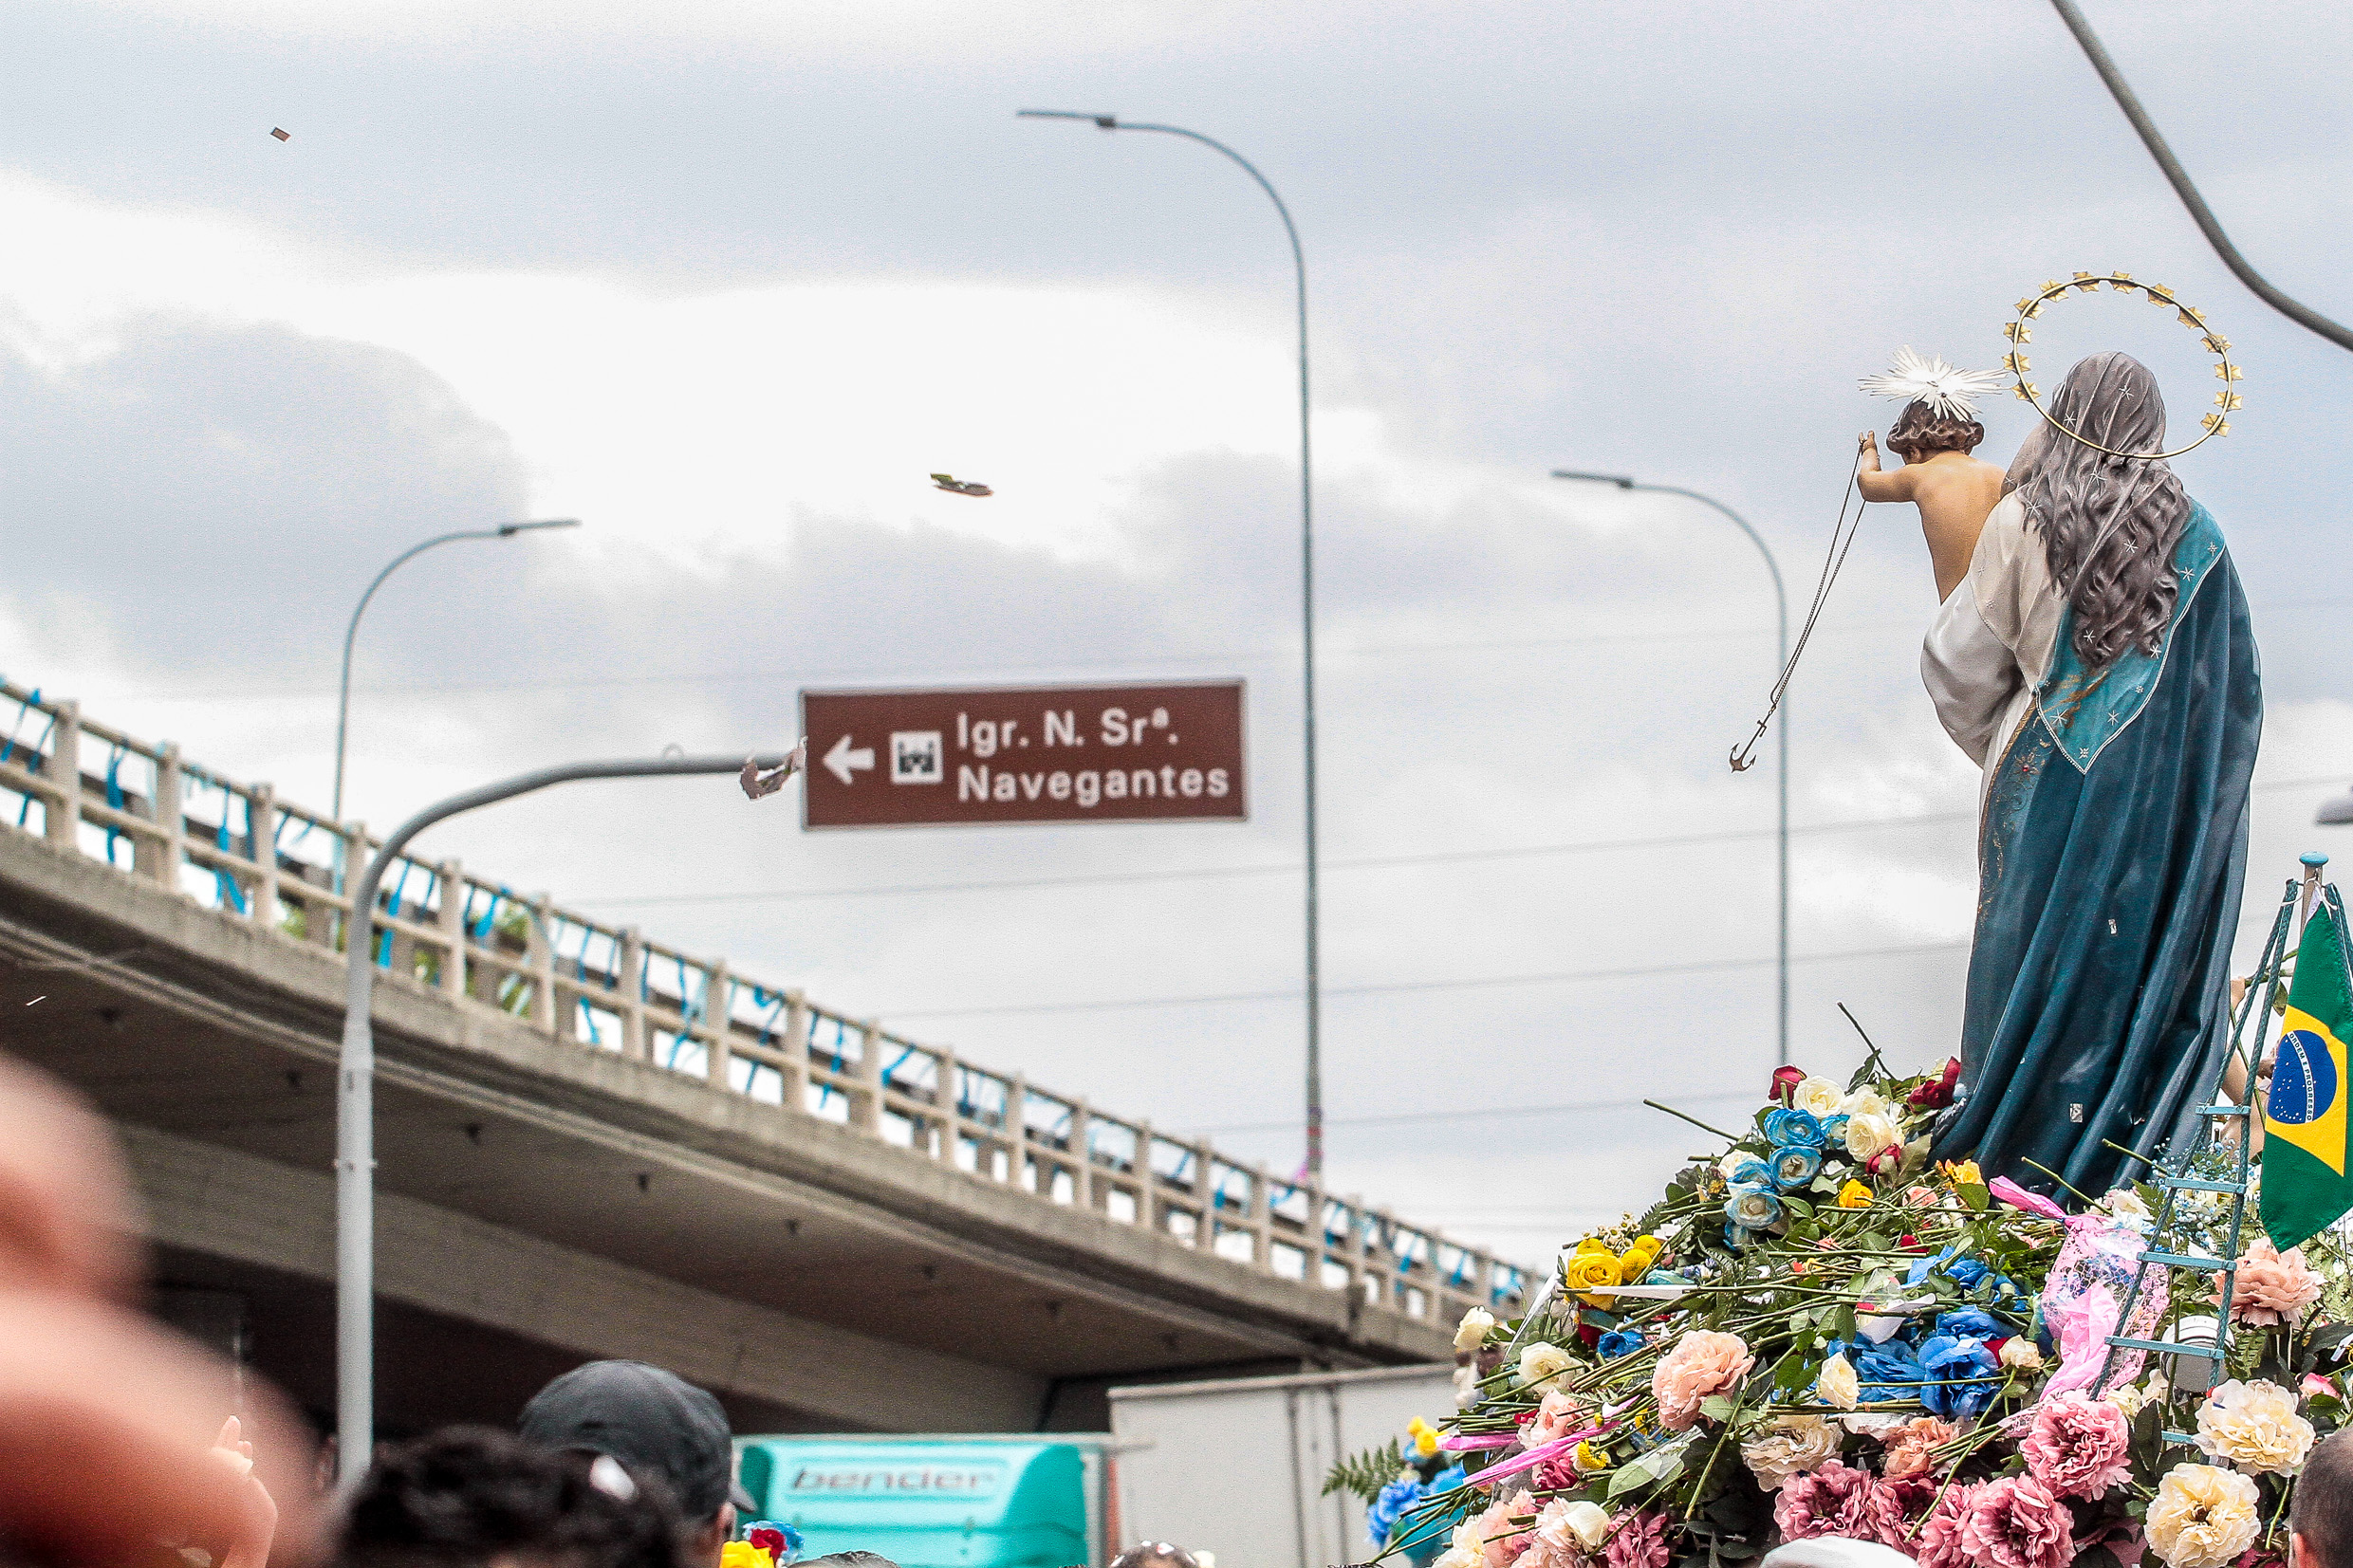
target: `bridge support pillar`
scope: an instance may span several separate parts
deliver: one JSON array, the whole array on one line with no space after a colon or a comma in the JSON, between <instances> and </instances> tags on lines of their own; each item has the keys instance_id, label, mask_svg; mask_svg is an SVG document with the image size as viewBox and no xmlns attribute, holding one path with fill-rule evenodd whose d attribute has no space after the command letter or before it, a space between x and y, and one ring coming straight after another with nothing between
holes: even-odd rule
<instances>
[{"instance_id":1,"label":"bridge support pillar","mask_svg":"<svg viewBox=\"0 0 2353 1568\"><path fill-rule=\"evenodd\" d=\"M805 992L796 988L787 992L787 1038L784 1065L781 1070L783 1083L782 1099L784 1106L798 1114L807 1114L809 1012Z\"/></svg>"},{"instance_id":2,"label":"bridge support pillar","mask_svg":"<svg viewBox=\"0 0 2353 1568\"><path fill-rule=\"evenodd\" d=\"M642 1061L648 1059L648 1047L643 1003L644 991L645 952L641 934L638 927L628 926L621 932L619 968L616 980L622 1032L622 1053L627 1060Z\"/></svg>"},{"instance_id":3,"label":"bridge support pillar","mask_svg":"<svg viewBox=\"0 0 2353 1568\"><path fill-rule=\"evenodd\" d=\"M437 919L444 944L438 973L438 989L454 999L466 995L467 972L464 876L462 866L456 858L443 859L435 869L439 887Z\"/></svg>"},{"instance_id":4,"label":"bridge support pillar","mask_svg":"<svg viewBox=\"0 0 2353 1568\"><path fill-rule=\"evenodd\" d=\"M711 963L706 981L702 1010L702 1022L707 1034L706 1079L713 1087L723 1090L729 1088L732 1027L732 984L727 960L718 958Z\"/></svg>"}]
</instances>

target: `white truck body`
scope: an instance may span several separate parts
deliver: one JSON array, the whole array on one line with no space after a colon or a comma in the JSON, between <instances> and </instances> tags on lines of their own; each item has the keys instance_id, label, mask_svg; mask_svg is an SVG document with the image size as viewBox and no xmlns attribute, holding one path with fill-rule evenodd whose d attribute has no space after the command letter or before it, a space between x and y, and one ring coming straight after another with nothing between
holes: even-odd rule
<instances>
[{"instance_id":1,"label":"white truck body","mask_svg":"<svg viewBox=\"0 0 2353 1568\"><path fill-rule=\"evenodd\" d=\"M1434 1424L1454 1411L1452 1365L1437 1364L1348 1372L1112 1388L1109 1396L1116 1454L1113 1469L1121 1545L1155 1540L1215 1554L1216 1568L1324 1568L1364 1561L1372 1554L1362 1500L1347 1493L1321 1496L1324 1481L1335 1462L1401 1437L1415 1415Z\"/></svg>"}]
</instances>

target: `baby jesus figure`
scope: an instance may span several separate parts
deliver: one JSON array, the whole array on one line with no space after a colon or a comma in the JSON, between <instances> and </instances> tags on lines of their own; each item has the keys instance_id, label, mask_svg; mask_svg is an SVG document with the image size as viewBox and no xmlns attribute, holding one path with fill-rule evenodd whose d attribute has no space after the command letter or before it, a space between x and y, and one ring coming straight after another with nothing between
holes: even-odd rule
<instances>
[{"instance_id":1,"label":"baby jesus figure","mask_svg":"<svg viewBox=\"0 0 2353 1568\"><path fill-rule=\"evenodd\" d=\"M1997 375L1961 371L1938 358L1924 360L1907 348L1900 350L1889 374L1864 378L1863 390L1909 399L1888 434L1887 447L1904 460L1904 467L1883 473L1873 432L1862 432L1858 488L1865 502L1912 502L1918 507L1941 603L1966 577L1985 521L2001 497L2005 470L1971 456L1986 434L1974 415L1974 397L2001 380Z\"/></svg>"}]
</instances>

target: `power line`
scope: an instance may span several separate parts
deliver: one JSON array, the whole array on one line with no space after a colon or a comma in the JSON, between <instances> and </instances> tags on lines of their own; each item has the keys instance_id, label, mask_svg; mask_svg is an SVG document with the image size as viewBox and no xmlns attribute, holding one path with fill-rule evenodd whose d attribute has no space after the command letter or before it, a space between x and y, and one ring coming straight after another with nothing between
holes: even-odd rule
<instances>
[{"instance_id":1,"label":"power line","mask_svg":"<svg viewBox=\"0 0 2353 1568\"><path fill-rule=\"evenodd\" d=\"M1034 877L813 889L758 890L700 894L580 896L579 905L609 908L717 904L848 897L1011 891L1067 886L1109 885L1299 874L1301 862L1269 862L1261 864L1141 872L1076 874ZM1328 860L1326 870L1362 870L1620 851L1672 848L1770 838L1774 829L1761 828ZM1826 822L1792 827L1793 838L1974 821L1975 811L1951 811ZM2269 782L2254 787L2265 790L2339 784L2344 774L2324 777Z\"/></svg>"},{"instance_id":2,"label":"power line","mask_svg":"<svg viewBox=\"0 0 2353 1568\"><path fill-rule=\"evenodd\" d=\"M1725 971L1773 965L1777 959L1732 959L1442 981L1411 981L1322 987L1325 995L1376 995L1497 988L1663 975ZM1120 1010L1296 1000L1303 992L1288 988L1254 992L918 1010L884 1009L882 1015L894 1021L1025 1014ZM1865 958L1913 956L1968 949L1969 941L1957 941L1793 956L1792 964L1824 963Z\"/></svg>"}]
</instances>

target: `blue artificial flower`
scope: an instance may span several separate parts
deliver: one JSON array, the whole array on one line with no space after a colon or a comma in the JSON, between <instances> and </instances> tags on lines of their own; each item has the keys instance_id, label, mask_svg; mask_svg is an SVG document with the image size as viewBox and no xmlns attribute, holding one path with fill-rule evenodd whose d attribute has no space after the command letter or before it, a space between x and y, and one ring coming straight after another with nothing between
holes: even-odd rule
<instances>
[{"instance_id":1,"label":"blue artificial flower","mask_svg":"<svg viewBox=\"0 0 2353 1568\"><path fill-rule=\"evenodd\" d=\"M1762 1187L1770 1185L1773 1179L1770 1167L1761 1160L1751 1157L1742 1160L1735 1166L1729 1178L1730 1184L1735 1188L1743 1186Z\"/></svg>"},{"instance_id":2,"label":"blue artificial flower","mask_svg":"<svg viewBox=\"0 0 2353 1568\"><path fill-rule=\"evenodd\" d=\"M1785 1106L1768 1113L1763 1125L1764 1135L1777 1150L1788 1147L1823 1148L1826 1140L1823 1123L1809 1112Z\"/></svg>"},{"instance_id":3,"label":"blue artificial flower","mask_svg":"<svg viewBox=\"0 0 2353 1568\"><path fill-rule=\"evenodd\" d=\"M2000 1383L1995 1355L1978 1337L1937 1335L1931 1337L1920 1346L1919 1362L1926 1376L1918 1396L1933 1414L1955 1422L1973 1419L1990 1403Z\"/></svg>"},{"instance_id":4,"label":"blue artificial flower","mask_svg":"<svg viewBox=\"0 0 2353 1568\"><path fill-rule=\"evenodd\" d=\"M1596 1347L1599 1355L1604 1359L1612 1359L1631 1354L1641 1349L1645 1342L1644 1337L1639 1332L1626 1330L1614 1330L1600 1336Z\"/></svg>"},{"instance_id":5,"label":"blue artificial flower","mask_svg":"<svg viewBox=\"0 0 2353 1568\"><path fill-rule=\"evenodd\" d=\"M2008 1337L2012 1331L1981 1309L1970 1307L1941 1313L1935 1320L1934 1335L1942 1337L1993 1339Z\"/></svg>"},{"instance_id":6,"label":"blue artificial flower","mask_svg":"<svg viewBox=\"0 0 2353 1568\"><path fill-rule=\"evenodd\" d=\"M1956 1258L1945 1266L1944 1272L1965 1289L1973 1289L1992 1270L1982 1260L1972 1257Z\"/></svg>"},{"instance_id":7,"label":"blue artificial flower","mask_svg":"<svg viewBox=\"0 0 2353 1568\"><path fill-rule=\"evenodd\" d=\"M1916 1398L1927 1374L1912 1348L1898 1338L1878 1346L1861 1342L1848 1356L1856 1368L1861 1388L1859 1401L1865 1405Z\"/></svg>"},{"instance_id":8,"label":"blue artificial flower","mask_svg":"<svg viewBox=\"0 0 2353 1568\"><path fill-rule=\"evenodd\" d=\"M1818 1149L1799 1146L1776 1149L1772 1163L1772 1180L1784 1190L1797 1188L1810 1181L1821 1169L1822 1153Z\"/></svg>"},{"instance_id":9,"label":"blue artificial flower","mask_svg":"<svg viewBox=\"0 0 2353 1568\"><path fill-rule=\"evenodd\" d=\"M1842 1114L1825 1118L1822 1123L1825 1146L1835 1149L1843 1149L1845 1131L1850 1119L1848 1116Z\"/></svg>"},{"instance_id":10,"label":"blue artificial flower","mask_svg":"<svg viewBox=\"0 0 2353 1568\"><path fill-rule=\"evenodd\" d=\"M1725 1201L1724 1209L1728 1221L1752 1230L1768 1228L1781 1218L1782 1210L1780 1200L1769 1186L1739 1185L1734 1187Z\"/></svg>"},{"instance_id":11,"label":"blue artificial flower","mask_svg":"<svg viewBox=\"0 0 2353 1568\"><path fill-rule=\"evenodd\" d=\"M1428 1493L1419 1478L1407 1477L1392 1481L1383 1486L1367 1509L1367 1532L1375 1546L1385 1547L1401 1516Z\"/></svg>"},{"instance_id":12,"label":"blue artificial flower","mask_svg":"<svg viewBox=\"0 0 2353 1568\"><path fill-rule=\"evenodd\" d=\"M1735 1251L1745 1250L1753 1233L1728 1218L1724 1227L1724 1244L1730 1249Z\"/></svg>"}]
</instances>

